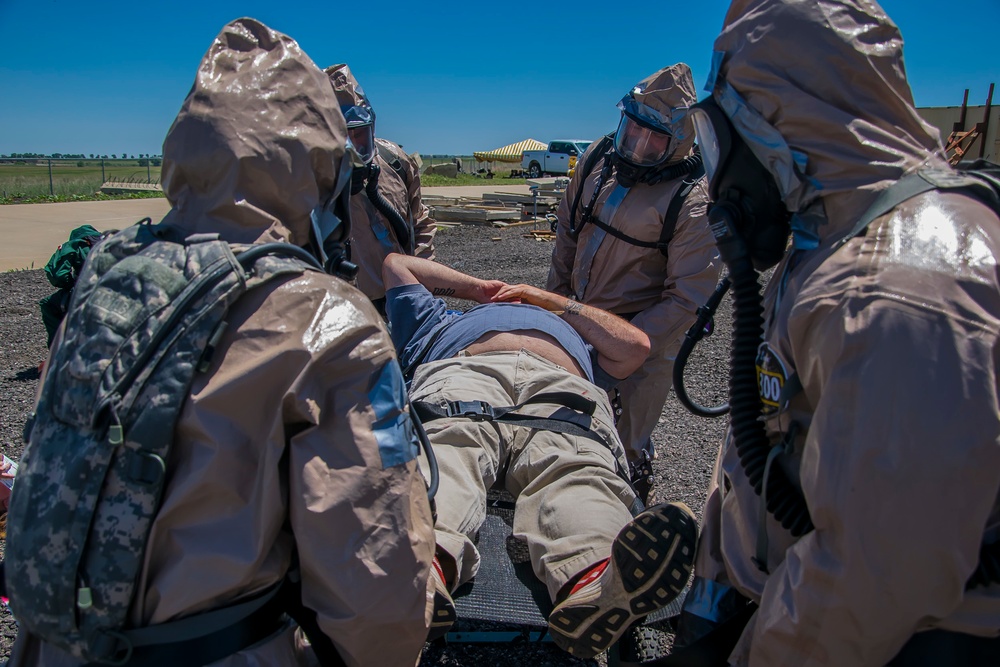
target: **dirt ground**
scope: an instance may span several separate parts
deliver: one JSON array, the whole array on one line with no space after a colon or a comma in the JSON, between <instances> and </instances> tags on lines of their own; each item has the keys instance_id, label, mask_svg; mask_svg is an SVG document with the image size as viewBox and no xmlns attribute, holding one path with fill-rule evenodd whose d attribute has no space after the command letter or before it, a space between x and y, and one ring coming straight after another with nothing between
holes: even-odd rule
<instances>
[{"instance_id":1,"label":"dirt ground","mask_svg":"<svg viewBox=\"0 0 1000 667\"><path fill-rule=\"evenodd\" d=\"M52 291L40 269L0 272L0 449L16 461L22 452L22 427L31 409L38 380L37 364L46 357L45 334L37 307L38 300ZM708 420L692 416L670 395L653 437L660 457L654 462L655 490L660 500L682 500L700 516L705 493L726 419ZM524 228L497 229L473 226L441 229L437 243L439 260L462 271L489 278L544 285L553 243L523 237ZM565 665L606 664L604 659L586 662L573 659L550 643L428 646L420 663L421 667L474 665L559 667ZM716 319L716 333L700 344L688 366L687 387L693 398L708 405L725 399L728 373L730 315L728 299ZM17 627L8 610L0 611L0 661L8 658Z\"/></svg>"}]
</instances>

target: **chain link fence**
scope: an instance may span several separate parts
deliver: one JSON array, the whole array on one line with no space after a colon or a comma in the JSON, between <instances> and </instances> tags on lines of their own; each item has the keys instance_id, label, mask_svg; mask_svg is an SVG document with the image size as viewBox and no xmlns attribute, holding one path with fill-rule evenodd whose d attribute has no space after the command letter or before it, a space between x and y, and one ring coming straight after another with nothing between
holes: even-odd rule
<instances>
[{"instance_id":1,"label":"chain link fence","mask_svg":"<svg viewBox=\"0 0 1000 667\"><path fill-rule=\"evenodd\" d=\"M0 193L4 197L31 197L45 195L91 195L107 183L122 187L130 185L145 185L153 188L159 185L161 159L157 157L121 158L100 158L0 157Z\"/></svg>"}]
</instances>

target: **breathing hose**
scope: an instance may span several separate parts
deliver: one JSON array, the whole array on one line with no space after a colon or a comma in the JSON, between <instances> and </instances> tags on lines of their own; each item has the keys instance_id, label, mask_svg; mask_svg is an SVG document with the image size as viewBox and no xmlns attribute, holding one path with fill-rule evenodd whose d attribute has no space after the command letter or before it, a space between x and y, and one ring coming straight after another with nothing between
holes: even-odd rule
<instances>
[{"instance_id":1,"label":"breathing hose","mask_svg":"<svg viewBox=\"0 0 1000 667\"><path fill-rule=\"evenodd\" d=\"M370 172L365 187L365 191L369 199L380 213L388 220L399 243L407 255L413 255L414 250L412 240L412 236L409 225L402 216L382 194L378 188L378 181L380 173L380 166L373 162L370 166Z\"/></svg>"},{"instance_id":2,"label":"breathing hose","mask_svg":"<svg viewBox=\"0 0 1000 667\"><path fill-rule=\"evenodd\" d=\"M735 221L740 214L733 204L722 202L714 205L709 213L709 221L723 260L728 267L733 293L734 331L731 357L729 399L732 437L742 467L757 495L761 495L771 446L761 419L762 409L757 383L756 357L763 335L763 308L757 274L745 243L736 231ZM772 465L768 473L768 487L765 494L767 510L796 538L814 529L804 497L792 484L780 465Z\"/></svg>"},{"instance_id":3,"label":"breathing hose","mask_svg":"<svg viewBox=\"0 0 1000 667\"><path fill-rule=\"evenodd\" d=\"M673 372L673 386L679 402L692 413L698 416L709 418L721 416L729 412L729 404L725 403L712 407L705 407L692 400L687 393L684 383L684 372L689 356L698 342L706 335L710 334L714 315L724 296L730 288L731 284L730 278L726 277L718 285L706 303L696 311L697 319L685 334L685 338L676 356Z\"/></svg>"}]
</instances>

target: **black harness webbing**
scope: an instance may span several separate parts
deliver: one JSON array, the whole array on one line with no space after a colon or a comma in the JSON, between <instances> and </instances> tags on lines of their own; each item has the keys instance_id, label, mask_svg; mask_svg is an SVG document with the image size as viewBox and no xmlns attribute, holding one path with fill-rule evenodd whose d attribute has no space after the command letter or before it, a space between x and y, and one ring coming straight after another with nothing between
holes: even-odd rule
<instances>
[{"instance_id":1,"label":"black harness webbing","mask_svg":"<svg viewBox=\"0 0 1000 667\"><path fill-rule=\"evenodd\" d=\"M635 246L659 250L664 256L668 256L669 245L675 230L680 211L686 199L704 173L704 167L699 164L682 183L672 198L664 217L659 238L655 241L645 241L633 237L595 217L590 217L589 222L613 236Z\"/></svg>"},{"instance_id":2,"label":"black harness webbing","mask_svg":"<svg viewBox=\"0 0 1000 667\"><path fill-rule=\"evenodd\" d=\"M576 234L589 220L604 182L610 174L611 166L610 158L613 141L613 134L608 134L601 139L596 147L589 154L579 173L578 181L580 185L572 201L569 219L570 234ZM593 193L591 200L585 208L579 228L575 225L576 215L582 194L584 184L587 178L593 171L598 161L604 159L604 168Z\"/></svg>"},{"instance_id":3,"label":"black harness webbing","mask_svg":"<svg viewBox=\"0 0 1000 667\"><path fill-rule=\"evenodd\" d=\"M181 664L202 666L215 662L246 648L277 631L285 621L282 596L278 594L283 584L277 584L255 598L222 608L160 624L123 631L132 647L131 651L113 664L125 667L170 667ZM107 667L108 663L91 662L84 667Z\"/></svg>"},{"instance_id":4,"label":"black harness webbing","mask_svg":"<svg viewBox=\"0 0 1000 667\"><path fill-rule=\"evenodd\" d=\"M615 444L594 431L569 417L560 415L558 411L547 417L520 414L515 411L529 404L548 404L567 408L577 414L592 417L596 408L596 401L571 392L543 392L520 404L511 406L495 407L484 401L448 401L444 406L423 401L411 401L411 407L422 423L444 418L463 418L477 421L502 422L518 426L572 435L589 439L606 447L615 454ZM636 492L627 470L622 468L615 455L615 473ZM645 508L639 494L635 493L636 498L630 510L634 517Z\"/></svg>"},{"instance_id":5,"label":"black harness webbing","mask_svg":"<svg viewBox=\"0 0 1000 667\"><path fill-rule=\"evenodd\" d=\"M520 426L570 434L594 440L606 446L611 446L606 440L586 426L580 424L568 417L560 417L557 413L548 417L520 414L515 411L529 404L551 404L565 407L576 413L592 417L596 408L596 401L570 392L546 392L538 394L527 401L514 406L495 407L484 401L450 401L443 406L423 401L412 401L412 406L421 421L426 422L442 418L464 418L476 421L504 422Z\"/></svg>"}]
</instances>

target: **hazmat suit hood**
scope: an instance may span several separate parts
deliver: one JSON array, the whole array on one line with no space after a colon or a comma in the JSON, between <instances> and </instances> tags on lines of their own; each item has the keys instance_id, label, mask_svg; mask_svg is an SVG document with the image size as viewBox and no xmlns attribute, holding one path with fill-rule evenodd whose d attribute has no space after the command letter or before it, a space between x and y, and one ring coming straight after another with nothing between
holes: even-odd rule
<instances>
[{"instance_id":1,"label":"hazmat suit hood","mask_svg":"<svg viewBox=\"0 0 1000 667\"><path fill-rule=\"evenodd\" d=\"M322 214L349 180L352 161L347 155L346 126L326 76L292 39L250 18L240 18L224 27L203 58L193 85L163 143L163 188L173 208L163 221L189 232L216 232L231 243L282 241L305 247L314 240L314 220L328 221L331 216Z\"/></svg>"},{"instance_id":2,"label":"hazmat suit hood","mask_svg":"<svg viewBox=\"0 0 1000 667\"><path fill-rule=\"evenodd\" d=\"M624 114L645 123L661 129L672 135L667 151L666 165L687 157L691 153L695 140L694 126L686 110L698 100L690 67L683 62L662 69L645 78L634 86L617 105Z\"/></svg>"},{"instance_id":3,"label":"hazmat suit hood","mask_svg":"<svg viewBox=\"0 0 1000 667\"><path fill-rule=\"evenodd\" d=\"M900 31L878 4L871 0L734 0L726 15L723 29L715 43L712 70L707 87L758 159L774 177L788 210L799 213L792 221L793 231L816 235L815 239L848 229L872 201L877 192L923 164L946 168L939 133L919 117L906 79ZM821 199L823 207L809 207Z\"/></svg>"},{"instance_id":4,"label":"hazmat suit hood","mask_svg":"<svg viewBox=\"0 0 1000 667\"><path fill-rule=\"evenodd\" d=\"M375 142L375 112L362 88L346 64L337 64L323 70L329 79L348 127L349 139L365 164L370 164L377 149Z\"/></svg>"},{"instance_id":5,"label":"hazmat suit hood","mask_svg":"<svg viewBox=\"0 0 1000 667\"><path fill-rule=\"evenodd\" d=\"M338 103L342 109L354 106L366 108L372 110L371 104L364 91L347 64L338 64L329 67L324 70L333 88Z\"/></svg>"}]
</instances>

